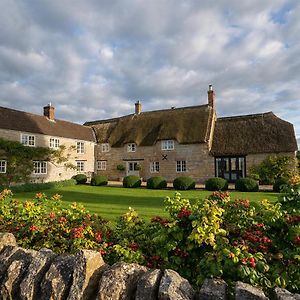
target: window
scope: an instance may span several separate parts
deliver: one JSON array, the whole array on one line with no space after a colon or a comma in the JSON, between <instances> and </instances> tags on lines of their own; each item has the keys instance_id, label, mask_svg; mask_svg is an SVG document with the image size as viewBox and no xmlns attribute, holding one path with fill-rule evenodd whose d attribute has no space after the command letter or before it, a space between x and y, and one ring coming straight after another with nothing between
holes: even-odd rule
<instances>
[{"instance_id":1,"label":"window","mask_svg":"<svg viewBox=\"0 0 300 300\"><path fill-rule=\"evenodd\" d=\"M84 146L84 142L77 142L77 153L82 154L85 152Z\"/></svg>"},{"instance_id":2,"label":"window","mask_svg":"<svg viewBox=\"0 0 300 300\"><path fill-rule=\"evenodd\" d=\"M157 161L153 162L151 162L150 165L150 172L153 173L159 172L159 167L160 169L159 162Z\"/></svg>"},{"instance_id":3,"label":"window","mask_svg":"<svg viewBox=\"0 0 300 300\"><path fill-rule=\"evenodd\" d=\"M176 171L179 172L185 172L186 170L186 161L182 160L183 161L177 161L176 164Z\"/></svg>"},{"instance_id":4,"label":"window","mask_svg":"<svg viewBox=\"0 0 300 300\"><path fill-rule=\"evenodd\" d=\"M78 161L77 160L76 165L77 172L84 172L85 170L85 161Z\"/></svg>"},{"instance_id":5,"label":"window","mask_svg":"<svg viewBox=\"0 0 300 300\"><path fill-rule=\"evenodd\" d=\"M134 143L129 143L131 144L127 144L127 152L135 152L136 150L136 144Z\"/></svg>"},{"instance_id":6,"label":"window","mask_svg":"<svg viewBox=\"0 0 300 300\"><path fill-rule=\"evenodd\" d=\"M26 146L30 146L34 147L35 145L35 137L34 135L22 134L21 137L21 143Z\"/></svg>"},{"instance_id":7,"label":"window","mask_svg":"<svg viewBox=\"0 0 300 300\"><path fill-rule=\"evenodd\" d=\"M34 161L34 168L33 173L36 174L47 174L47 162L43 161Z\"/></svg>"},{"instance_id":8,"label":"window","mask_svg":"<svg viewBox=\"0 0 300 300\"><path fill-rule=\"evenodd\" d=\"M102 143L101 146L101 152L109 152L110 148L108 143Z\"/></svg>"},{"instance_id":9,"label":"window","mask_svg":"<svg viewBox=\"0 0 300 300\"><path fill-rule=\"evenodd\" d=\"M5 160L0 160L0 173L6 173L6 169L7 163Z\"/></svg>"},{"instance_id":10,"label":"window","mask_svg":"<svg viewBox=\"0 0 300 300\"><path fill-rule=\"evenodd\" d=\"M107 161L97 161L97 170L106 170L107 165Z\"/></svg>"},{"instance_id":11,"label":"window","mask_svg":"<svg viewBox=\"0 0 300 300\"><path fill-rule=\"evenodd\" d=\"M59 139L55 138L50 138L50 148L54 149L58 149L60 145L60 143Z\"/></svg>"},{"instance_id":12,"label":"window","mask_svg":"<svg viewBox=\"0 0 300 300\"><path fill-rule=\"evenodd\" d=\"M164 150L174 150L174 140L163 140L161 143L161 149Z\"/></svg>"}]
</instances>

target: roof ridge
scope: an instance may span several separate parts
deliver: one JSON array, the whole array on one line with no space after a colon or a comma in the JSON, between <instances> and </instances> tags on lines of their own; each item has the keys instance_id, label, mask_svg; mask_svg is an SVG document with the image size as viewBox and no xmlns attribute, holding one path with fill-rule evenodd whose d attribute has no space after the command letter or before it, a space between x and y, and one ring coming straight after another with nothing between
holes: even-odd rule
<instances>
[{"instance_id":1,"label":"roof ridge","mask_svg":"<svg viewBox=\"0 0 300 300\"><path fill-rule=\"evenodd\" d=\"M219 117L218 116L217 121L222 120L220 121L225 120L229 120L233 119L232 120L236 119L251 118L260 117L268 115L272 115L276 116L275 115L272 111L269 111L269 112L253 114L243 115L232 116L226 117Z\"/></svg>"},{"instance_id":2,"label":"roof ridge","mask_svg":"<svg viewBox=\"0 0 300 300\"><path fill-rule=\"evenodd\" d=\"M147 114L163 112L170 111L175 111L189 109L194 109L210 106L207 104L202 104L204 105L191 106L181 107L175 108L177 107L172 108L156 110L142 112L136 116L142 115L146 115ZM121 119L128 117L135 116L135 114L129 114L123 116L107 119L102 120L88 121L83 124L86 125L95 125L101 123L108 123L114 121L118 121Z\"/></svg>"}]
</instances>

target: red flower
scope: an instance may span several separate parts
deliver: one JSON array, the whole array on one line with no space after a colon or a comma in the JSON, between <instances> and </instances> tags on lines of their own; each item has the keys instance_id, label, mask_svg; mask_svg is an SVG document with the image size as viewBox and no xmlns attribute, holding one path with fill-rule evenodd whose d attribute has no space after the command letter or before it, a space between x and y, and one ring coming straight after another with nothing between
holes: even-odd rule
<instances>
[{"instance_id":1,"label":"red flower","mask_svg":"<svg viewBox=\"0 0 300 300\"><path fill-rule=\"evenodd\" d=\"M136 243L130 243L132 244L128 244L128 249L129 247L132 251L136 251L138 248L138 244Z\"/></svg>"},{"instance_id":2,"label":"red flower","mask_svg":"<svg viewBox=\"0 0 300 300\"><path fill-rule=\"evenodd\" d=\"M39 228L38 227L34 225L30 225L32 226L28 229L31 231L35 231Z\"/></svg>"},{"instance_id":3,"label":"red flower","mask_svg":"<svg viewBox=\"0 0 300 300\"><path fill-rule=\"evenodd\" d=\"M192 211L185 208L182 208L179 212L177 216L178 218L189 217L192 213Z\"/></svg>"},{"instance_id":4,"label":"red flower","mask_svg":"<svg viewBox=\"0 0 300 300\"><path fill-rule=\"evenodd\" d=\"M59 222L63 223L67 221L67 219L63 216L62 215L59 219Z\"/></svg>"},{"instance_id":5,"label":"red flower","mask_svg":"<svg viewBox=\"0 0 300 300\"><path fill-rule=\"evenodd\" d=\"M49 215L50 218L53 219L54 219L56 215L55 212L50 212Z\"/></svg>"},{"instance_id":6,"label":"red flower","mask_svg":"<svg viewBox=\"0 0 300 300\"><path fill-rule=\"evenodd\" d=\"M102 233L100 232L96 232L95 235L95 239L97 242L101 242L102 240Z\"/></svg>"}]
</instances>

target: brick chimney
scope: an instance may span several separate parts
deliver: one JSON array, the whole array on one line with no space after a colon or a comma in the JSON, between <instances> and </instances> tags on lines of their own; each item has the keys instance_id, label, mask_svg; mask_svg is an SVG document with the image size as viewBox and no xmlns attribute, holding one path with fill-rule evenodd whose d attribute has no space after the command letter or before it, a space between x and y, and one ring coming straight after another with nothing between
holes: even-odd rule
<instances>
[{"instance_id":1,"label":"brick chimney","mask_svg":"<svg viewBox=\"0 0 300 300\"><path fill-rule=\"evenodd\" d=\"M209 85L208 94L208 105L214 109L215 109L215 94L213 90L212 85Z\"/></svg>"},{"instance_id":2,"label":"brick chimney","mask_svg":"<svg viewBox=\"0 0 300 300\"><path fill-rule=\"evenodd\" d=\"M137 101L135 104L135 114L140 114L142 111L142 103L141 105L140 101Z\"/></svg>"},{"instance_id":3,"label":"brick chimney","mask_svg":"<svg viewBox=\"0 0 300 300\"><path fill-rule=\"evenodd\" d=\"M50 120L54 121L55 117L55 109L51 104L50 102L48 105L43 108L44 110L44 116L46 117Z\"/></svg>"}]
</instances>

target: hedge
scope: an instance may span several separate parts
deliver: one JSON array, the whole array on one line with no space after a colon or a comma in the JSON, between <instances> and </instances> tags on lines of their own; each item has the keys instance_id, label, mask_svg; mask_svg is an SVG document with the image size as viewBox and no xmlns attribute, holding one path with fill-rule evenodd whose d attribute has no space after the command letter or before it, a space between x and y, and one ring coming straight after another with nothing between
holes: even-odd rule
<instances>
[{"instance_id":1,"label":"hedge","mask_svg":"<svg viewBox=\"0 0 300 300\"><path fill-rule=\"evenodd\" d=\"M71 178L74 179L75 179L78 185L79 184L85 184L87 181L87 176L84 174L78 174L76 175L75 175Z\"/></svg>"},{"instance_id":2,"label":"hedge","mask_svg":"<svg viewBox=\"0 0 300 300\"><path fill-rule=\"evenodd\" d=\"M253 179L249 178L241 178L237 180L235 184L235 188L237 191L246 192L256 192L259 190L259 186L257 182Z\"/></svg>"},{"instance_id":3,"label":"hedge","mask_svg":"<svg viewBox=\"0 0 300 300\"><path fill-rule=\"evenodd\" d=\"M94 176L91 180L91 185L94 186L102 186L107 185L108 181L106 176L101 175L98 175Z\"/></svg>"},{"instance_id":4,"label":"hedge","mask_svg":"<svg viewBox=\"0 0 300 300\"><path fill-rule=\"evenodd\" d=\"M185 176L181 176L183 177L177 177L173 182L173 187L177 190L187 190L194 189L195 187L195 182L191 177Z\"/></svg>"},{"instance_id":5,"label":"hedge","mask_svg":"<svg viewBox=\"0 0 300 300\"><path fill-rule=\"evenodd\" d=\"M167 187L167 182L165 178L161 176L154 176L156 177L152 177L147 180L147 188L150 189L163 189Z\"/></svg>"},{"instance_id":6,"label":"hedge","mask_svg":"<svg viewBox=\"0 0 300 300\"><path fill-rule=\"evenodd\" d=\"M123 187L128 188L136 188L141 186L141 181L140 177L132 175L131 175L124 177L123 182Z\"/></svg>"},{"instance_id":7,"label":"hedge","mask_svg":"<svg viewBox=\"0 0 300 300\"><path fill-rule=\"evenodd\" d=\"M20 185L12 186L8 189L12 190L12 192L33 192L37 191L38 192L42 190L50 189L55 188L60 188L62 187L76 185L76 183L77 183L75 179L68 179L70 180L56 181L44 183L29 183ZM0 191L8 187L2 187L4 186L0 187Z\"/></svg>"},{"instance_id":8,"label":"hedge","mask_svg":"<svg viewBox=\"0 0 300 300\"><path fill-rule=\"evenodd\" d=\"M205 181L205 189L211 191L223 191L228 189L228 183L226 179L220 178L209 178L209 179Z\"/></svg>"}]
</instances>

